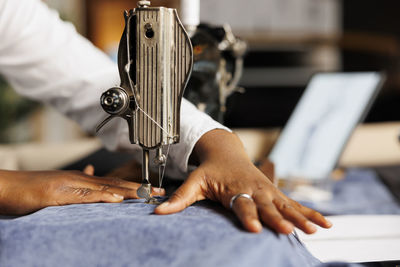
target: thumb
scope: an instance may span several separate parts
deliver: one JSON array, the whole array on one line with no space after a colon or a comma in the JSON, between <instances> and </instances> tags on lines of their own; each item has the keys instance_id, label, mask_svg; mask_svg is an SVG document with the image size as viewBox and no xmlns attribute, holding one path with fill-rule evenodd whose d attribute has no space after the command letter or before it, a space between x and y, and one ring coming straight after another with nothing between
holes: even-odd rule
<instances>
[{"instance_id":1,"label":"thumb","mask_svg":"<svg viewBox=\"0 0 400 267\"><path fill-rule=\"evenodd\" d=\"M204 180L201 175L199 171L195 171L190 174L188 178L173 194L168 200L158 206L154 211L157 214L163 215L164 214L169 214L179 212L183 210L195 202L201 200L205 199L202 188L203 188L203 182Z\"/></svg>"}]
</instances>

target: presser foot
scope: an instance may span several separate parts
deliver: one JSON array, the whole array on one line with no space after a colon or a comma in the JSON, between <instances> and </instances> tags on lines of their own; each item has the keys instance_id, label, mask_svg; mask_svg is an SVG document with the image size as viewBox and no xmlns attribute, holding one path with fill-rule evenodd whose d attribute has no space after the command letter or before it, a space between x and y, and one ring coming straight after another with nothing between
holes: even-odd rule
<instances>
[{"instance_id":1,"label":"presser foot","mask_svg":"<svg viewBox=\"0 0 400 267\"><path fill-rule=\"evenodd\" d=\"M151 189L152 191L151 184L149 183L142 183L140 187L137 190L137 194L139 198L145 198L147 202L148 201L152 198L151 195Z\"/></svg>"},{"instance_id":2,"label":"presser foot","mask_svg":"<svg viewBox=\"0 0 400 267\"><path fill-rule=\"evenodd\" d=\"M151 184L149 183L142 183L142 184L137 190L137 194L139 198L142 198L146 199L146 204L150 204L157 205L163 202L156 198L151 196L151 189L152 191Z\"/></svg>"},{"instance_id":3,"label":"presser foot","mask_svg":"<svg viewBox=\"0 0 400 267\"><path fill-rule=\"evenodd\" d=\"M154 205L158 205L162 203L162 201L154 197L149 198L151 199L146 200L146 202L144 203Z\"/></svg>"}]
</instances>

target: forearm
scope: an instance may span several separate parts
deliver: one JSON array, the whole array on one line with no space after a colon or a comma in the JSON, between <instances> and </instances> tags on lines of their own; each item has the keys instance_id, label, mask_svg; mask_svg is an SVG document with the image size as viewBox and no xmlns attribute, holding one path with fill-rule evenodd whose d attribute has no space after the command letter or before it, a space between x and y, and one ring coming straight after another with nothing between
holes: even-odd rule
<instances>
[{"instance_id":1,"label":"forearm","mask_svg":"<svg viewBox=\"0 0 400 267\"><path fill-rule=\"evenodd\" d=\"M16 171L0 170L0 214L5 215L13 215L24 214L23 209L20 204L22 199L25 197L30 200L30 194L35 192L25 192L25 187L27 187L29 183L29 180L24 179L24 172Z\"/></svg>"}]
</instances>

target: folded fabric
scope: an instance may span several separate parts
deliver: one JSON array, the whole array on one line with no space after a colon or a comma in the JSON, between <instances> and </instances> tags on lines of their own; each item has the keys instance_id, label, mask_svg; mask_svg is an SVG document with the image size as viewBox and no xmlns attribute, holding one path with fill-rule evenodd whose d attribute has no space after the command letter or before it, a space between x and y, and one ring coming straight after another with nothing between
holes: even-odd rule
<instances>
[{"instance_id":1,"label":"folded fabric","mask_svg":"<svg viewBox=\"0 0 400 267\"><path fill-rule=\"evenodd\" d=\"M319 211L325 215L363 214L400 214L400 206L397 200L387 187L383 184L374 170L370 169L362 169L354 168L348 170L345 178L333 184L332 185L333 200L315 203L307 202L303 202L301 203Z\"/></svg>"}]
</instances>

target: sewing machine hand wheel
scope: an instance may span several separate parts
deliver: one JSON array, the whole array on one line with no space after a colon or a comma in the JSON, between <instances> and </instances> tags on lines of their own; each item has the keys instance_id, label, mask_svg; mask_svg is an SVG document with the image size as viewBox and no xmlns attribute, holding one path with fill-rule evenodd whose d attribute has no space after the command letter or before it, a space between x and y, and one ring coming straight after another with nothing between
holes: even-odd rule
<instances>
[{"instance_id":1,"label":"sewing machine hand wheel","mask_svg":"<svg viewBox=\"0 0 400 267\"><path fill-rule=\"evenodd\" d=\"M123 88L119 87L114 87L109 89L101 95L100 102L102 107L110 116L101 122L96 128L96 132L99 132L102 127L106 124L112 119L116 117L120 117L127 120L130 134L131 137L133 135L131 127L132 123L132 115L134 111L135 107L135 102L130 99L127 92Z\"/></svg>"}]
</instances>

